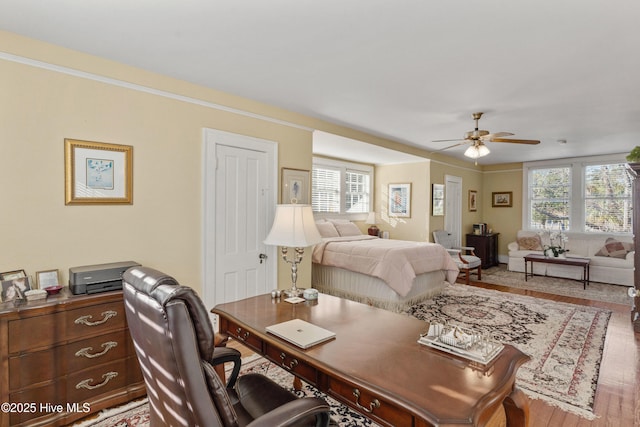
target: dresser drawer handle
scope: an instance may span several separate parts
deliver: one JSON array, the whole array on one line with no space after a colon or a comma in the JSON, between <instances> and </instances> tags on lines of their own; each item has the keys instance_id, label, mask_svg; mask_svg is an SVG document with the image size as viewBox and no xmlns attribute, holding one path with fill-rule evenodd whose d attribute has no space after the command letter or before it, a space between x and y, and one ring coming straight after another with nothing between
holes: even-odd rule
<instances>
[{"instance_id":1,"label":"dresser drawer handle","mask_svg":"<svg viewBox=\"0 0 640 427\"><path fill-rule=\"evenodd\" d=\"M84 388L90 390L96 389L104 386L112 379L117 377L119 373L111 371L106 373L101 377L105 380L103 382L95 385L91 385L94 379L87 379L83 380L76 385L76 389Z\"/></svg>"},{"instance_id":2,"label":"dresser drawer handle","mask_svg":"<svg viewBox=\"0 0 640 427\"><path fill-rule=\"evenodd\" d=\"M355 403L356 407L360 408L362 410L367 413L372 413L375 409L380 407L381 405L378 399L375 399L370 403L368 408L364 406L363 406L359 403L359 399L361 394L358 388L353 389L353 394L356 398Z\"/></svg>"},{"instance_id":3,"label":"dresser drawer handle","mask_svg":"<svg viewBox=\"0 0 640 427\"><path fill-rule=\"evenodd\" d=\"M77 357L83 356L90 359L94 358L99 357L105 354L111 349L117 346L117 342L109 341L102 344L102 347L105 349L101 352L92 354L88 353L94 349L91 347L86 347L79 350L74 354Z\"/></svg>"},{"instance_id":4,"label":"dresser drawer handle","mask_svg":"<svg viewBox=\"0 0 640 427\"><path fill-rule=\"evenodd\" d=\"M250 334L248 331L245 331L241 336L242 330L241 328L237 328L236 330L237 338L243 341L246 341Z\"/></svg>"},{"instance_id":5,"label":"dresser drawer handle","mask_svg":"<svg viewBox=\"0 0 640 427\"><path fill-rule=\"evenodd\" d=\"M280 354L281 364L282 367L288 370L292 370L300 363L295 358L288 364L285 363L287 355L284 352Z\"/></svg>"},{"instance_id":6,"label":"dresser drawer handle","mask_svg":"<svg viewBox=\"0 0 640 427\"><path fill-rule=\"evenodd\" d=\"M78 318L73 322L76 324L81 324L89 326L96 326L102 324L106 322L111 318L117 316L118 313L115 311L109 310L102 313L103 319L98 321L92 322L88 319L92 319L93 315L88 315L82 316Z\"/></svg>"}]
</instances>

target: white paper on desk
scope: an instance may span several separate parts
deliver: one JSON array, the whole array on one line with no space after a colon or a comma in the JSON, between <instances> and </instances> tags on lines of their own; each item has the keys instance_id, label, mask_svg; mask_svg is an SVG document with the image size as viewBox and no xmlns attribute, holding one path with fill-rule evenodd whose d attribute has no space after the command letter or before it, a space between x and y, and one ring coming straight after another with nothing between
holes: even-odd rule
<instances>
[{"instance_id":1,"label":"white paper on desk","mask_svg":"<svg viewBox=\"0 0 640 427\"><path fill-rule=\"evenodd\" d=\"M305 301L305 299L300 297L290 297L285 299L283 301L294 304L300 303Z\"/></svg>"}]
</instances>

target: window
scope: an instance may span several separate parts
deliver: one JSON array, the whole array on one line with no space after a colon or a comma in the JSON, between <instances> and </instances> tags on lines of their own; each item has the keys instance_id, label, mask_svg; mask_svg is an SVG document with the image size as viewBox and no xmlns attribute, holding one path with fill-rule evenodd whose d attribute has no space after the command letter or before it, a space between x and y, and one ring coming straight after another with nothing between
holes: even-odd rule
<instances>
[{"instance_id":1,"label":"window","mask_svg":"<svg viewBox=\"0 0 640 427\"><path fill-rule=\"evenodd\" d=\"M614 156L602 156L604 157L584 158L545 162L525 163L524 168L524 191L528 196L525 201L525 205L523 222L530 230L549 229L557 229L577 232L596 233L631 233L631 178L627 173L623 160Z\"/></svg>"},{"instance_id":2,"label":"window","mask_svg":"<svg viewBox=\"0 0 640 427\"><path fill-rule=\"evenodd\" d=\"M314 158L312 174L312 207L314 212L338 214L349 214L368 213L371 209L371 194L373 170L371 166L355 164L334 160Z\"/></svg>"},{"instance_id":3,"label":"window","mask_svg":"<svg viewBox=\"0 0 640 427\"><path fill-rule=\"evenodd\" d=\"M530 209L530 228L535 230L542 229L557 229L566 230L570 229L571 184L570 173L571 169L568 167L550 168L532 169L530 172L530 187L529 191Z\"/></svg>"},{"instance_id":4,"label":"window","mask_svg":"<svg viewBox=\"0 0 640 427\"><path fill-rule=\"evenodd\" d=\"M585 192L584 197L585 225L585 231L624 233L631 233L631 178L623 164L605 164L603 165L588 165L585 169Z\"/></svg>"}]
</instances>

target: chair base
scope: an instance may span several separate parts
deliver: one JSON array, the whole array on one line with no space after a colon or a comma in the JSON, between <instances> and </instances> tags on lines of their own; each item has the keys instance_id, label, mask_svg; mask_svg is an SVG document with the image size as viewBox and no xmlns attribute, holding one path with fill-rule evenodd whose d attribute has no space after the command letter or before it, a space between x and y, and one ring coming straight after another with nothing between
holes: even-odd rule
<instances>
[{"instance_id":1,"label":"chair base","mask_svg":"<svg viewBox=\"0 0 640 427\"><path fill-rule=\"evenodd\" d=\"M470 283L470 275L472 271L477 269L477 277L479 282L481 279L481 270L482 270L481 266L477 266L479 267L467 268L460 268L460 272L463 273L464 271L464 283L467 285L471 284Z\"/></svg>"}]
</instances>

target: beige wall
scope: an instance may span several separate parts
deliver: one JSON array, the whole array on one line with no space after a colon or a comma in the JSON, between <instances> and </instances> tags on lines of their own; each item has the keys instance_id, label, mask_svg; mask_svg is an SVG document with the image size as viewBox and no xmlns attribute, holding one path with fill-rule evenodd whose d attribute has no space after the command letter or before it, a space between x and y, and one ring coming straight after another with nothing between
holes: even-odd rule
<instances>
[{"instance_id":1,"label":"beige wall","mask_svg":"<svg viewBox=\"0 0 640 427\"><path fill-rule=\"evenodd\" d=\"M494 232L500 233L498 241L499 253L504 256L508 256L507 244L516 240L516 234L518 230L522 228L522 212L523 202L522 187L523 183L522 174L522 164L504 164L485 168L483 175L483 190L481 195L483 210L483 219ZM505 192L510 190L513 194L512 207L492 207L492 192Z\"/></svg>"},{"instance_id":2,"label":"beige wall","mask_svg":"<svg viewBox=\"0 0 640 427\"><path fill-rule=\"evenodd\" d=\"M389 232L390 238L402 240L423 241L428 241L429 229L430 189L429 179L430 161L396 165L377 166L375 170L375 196L374 200L375 210L380 221L377 225L381 230ZM388 204L388 184L411 183L411 216L407 218L389 215Z\"/></svg>"}]
</instances>

